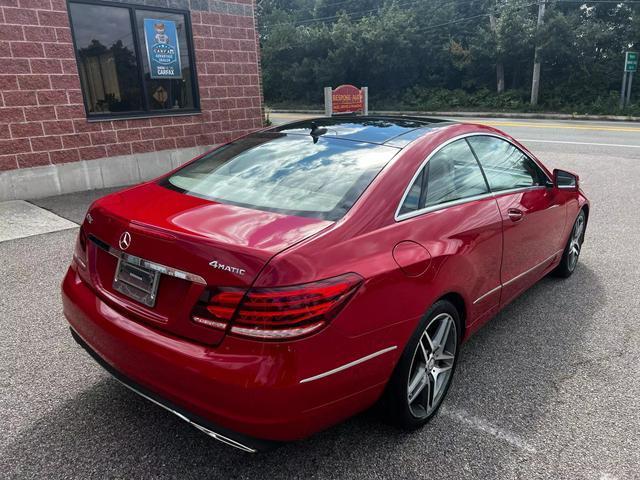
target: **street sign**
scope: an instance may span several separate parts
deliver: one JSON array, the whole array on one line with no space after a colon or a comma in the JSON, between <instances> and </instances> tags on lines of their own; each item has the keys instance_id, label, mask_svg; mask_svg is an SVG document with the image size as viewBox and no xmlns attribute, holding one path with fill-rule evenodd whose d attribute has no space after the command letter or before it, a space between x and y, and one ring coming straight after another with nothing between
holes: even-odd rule
<instances>
[{"instance_id":1,"label":"street sign","mask_svg":"<svg viewBox=\"0 0 640 480\"><path fill-rule=\"evenodd\" d=\"M356 112L364 110L363 96L361 90L352 85L342 85L333 90L332 95L332 99L333 113Z\"/></svg>"},{"instance_id":2,"label":"street sign","mask_svg":"<svg viewBox=\"0 0 640 480\"><path fill-rule=\"evenodd\" d=\"M324 87L325 111L325 115L330 116L334 114L347 113L360 113L363 115L368 115L368 87L363 87L359 89L352 85L342 85L334 89L331 87Z\"/></svg>"},{"instance_id":3,"label":"street sign","mask_svg":"<svg viewBox=\"0 0 640 480\"><path fill-rule=\"evenodd\" d=\"M625 59L625 66L624 71L627 72L636 72L638 68L638 53L636 52L626 52Z\"/></svg>"}]
</instances>

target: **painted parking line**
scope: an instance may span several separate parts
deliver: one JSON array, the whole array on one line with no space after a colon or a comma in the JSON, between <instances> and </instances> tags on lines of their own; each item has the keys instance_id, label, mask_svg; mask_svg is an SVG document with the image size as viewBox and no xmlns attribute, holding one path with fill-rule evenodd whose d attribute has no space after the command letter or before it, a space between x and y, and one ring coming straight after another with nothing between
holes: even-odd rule
<instances>
[{"instance_id":1,"label":"painted parking line","mask_svg":"<svg viewBox=\"0 0 640 480\"><path fill-rule=\"evenodd\" d=\"M520 139L521 142L532 142L542 143L579 145L592 146L618 147L623 148L640 148L640 145L622 144L597 143L589 142L566 141L554 140L525 139Z\"/></svg>"},{"instance_id":2,"label":"painted parking line","mask_svg":"<svg viewBox=\"0 0 640 480\"><path fill-rule=\"evenodd\" d=\"M531 453L536 453L537 450L529 443L516 434L500 428L493 425L484 419L474 416L463 410L452 410L443 406L440 408L439 413L466 425L474 429L490 435L519 449Z\"/></svg>"},{"instance_id":3,"label":"painted parking line","mask_svg":"<svg viewBox=\"0 0 640 480\"><path fill-rule=\"evenodd\" d=\"M22 238L40 234L54 232L78 227L77 224L61 217L49 211L22 200L0 202L0 242Z\"/></svg>"}]
</instances>

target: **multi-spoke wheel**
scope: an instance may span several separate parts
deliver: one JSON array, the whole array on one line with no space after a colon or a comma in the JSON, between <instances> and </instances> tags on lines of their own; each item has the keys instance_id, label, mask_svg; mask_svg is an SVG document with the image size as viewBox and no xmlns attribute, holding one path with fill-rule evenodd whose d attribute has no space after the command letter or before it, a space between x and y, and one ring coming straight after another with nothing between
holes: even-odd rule
<instances>
[{"instance_id":1,"label":"multi-spoke wheel","mask_svg":"<svg viewBox=\"0 0 640 480\"><path fill-rule=\"evenodd\" d=\"M414 428L420 426L434 415L446 395L454 373L458 352L458 347L461 330L459 314L454 305L447 301L442 300L437 302L430 308L407 345L389 383L385 398L392 419L403 427Z\"/></svg>"},{"instance_id":2,"label":"multi-spoke wheel","mask_svg":"<svg viewBox=\"0 0 640 480\"><path fill-rule=\"evenodd\" d=\"M430 415L438 405L451 379L457 345L457 330L452 316L447 313L441 313L432 319L420 338L418 345L414 353L409 375L407 389L407 398L410 411L415 417L420 418Z\"/></svg>"},{"instance_id":3,"label":"multi-spoke wheel","mask_svg":"<svg viewBox=\"0 0 640 480\"><path fill-rule=\"evenodd\" d=\"M577 217L566 246L560 263L554 272L557 275L565 278L570 276L574 271L577 265L584 237L586 222L586 216L584 210L581 210Z\"/></svg>"}]
</instances>

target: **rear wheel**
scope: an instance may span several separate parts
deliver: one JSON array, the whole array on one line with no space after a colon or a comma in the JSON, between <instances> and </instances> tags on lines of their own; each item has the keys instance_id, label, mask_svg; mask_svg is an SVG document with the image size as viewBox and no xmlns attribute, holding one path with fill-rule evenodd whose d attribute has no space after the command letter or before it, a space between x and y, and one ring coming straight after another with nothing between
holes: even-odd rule
<instances>
[{"instance_id":1,"label":"rear wheel","mask_svg":"<svg viewBox=\"0 0 640 480\"><path fill-rule=\"evenodd\" d=\"M386 394L389 413L393 422L404 428L417 428L424 424L437 412L449 389L457 361L461 328L459 314L456 308L448 301L442 300L435 303L423 318L418 328L407 345L389 383Z\"/></svg>"},{"instance_id":2,"label":"rear wheel","mask_svg":"<svg viewBox=\"0 0 640 480\"><path fill-rule=\"evenodd\" d=\"M570 236L565 247L561 261L557 268L554 270L554 274L561 277L566 278L572 275L577 265L583 241L586 224L586 215L583 209L581 210L576 219Z\"/></svg>"}]
</instances>

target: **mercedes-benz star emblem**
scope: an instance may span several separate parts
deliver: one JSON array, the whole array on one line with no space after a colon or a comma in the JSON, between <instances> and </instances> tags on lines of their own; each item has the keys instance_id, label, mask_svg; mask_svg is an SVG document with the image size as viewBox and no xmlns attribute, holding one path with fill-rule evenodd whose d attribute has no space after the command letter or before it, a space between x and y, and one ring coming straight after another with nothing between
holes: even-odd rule
<instances>
[{"instance_id":1,"label":"mercedes-benz star emblem","mask_svg":"<svg viewBox=\"0 0 640 480\"><path fill-rule=\"evenodd\" d=\"M119 245L121 250L125 250L130 246L131 240L131 236L129 232L125 231L120 237L119 241Z\"/></svg>"}]
</instances>

